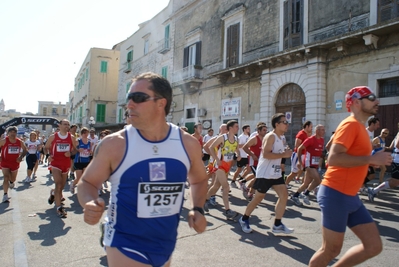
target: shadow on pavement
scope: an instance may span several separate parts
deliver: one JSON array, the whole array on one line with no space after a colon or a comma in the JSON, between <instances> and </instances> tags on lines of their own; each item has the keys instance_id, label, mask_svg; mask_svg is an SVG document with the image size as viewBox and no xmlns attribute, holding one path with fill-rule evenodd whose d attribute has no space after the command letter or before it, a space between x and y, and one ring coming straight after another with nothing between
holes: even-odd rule
<instances>
[{"instance_id":1,"label":"shadow on pavement","mask_svg":"<svg viewBox=\"0 0 399 267\"><path fill-rule=\"evenodd\" d=\"M10 205L10 203L8 202L4 203L0 203L0 215L13 210L13 209L9 207Z\"/></svg>"},{"instance_id":2,"label":"shadow on pavement","mask_svg":"<svg viewBox=\"0 0 399 267\"><path fill-rule=\"evenodd\" d=\"M107 256L103 255L105 256L100 257L99 261L100 259L100 265L103 266L108 266Z\"/></svg>"},{"instance_id":3,"label":"shadow on pavement","mask_svg":"<svg viewBox=\"0 0 399 267\"><path fill-rule=\"evenodd\" d=\"M41 218L39 219L50 221L46 224L39 225L39 232L27 232L28 235L31 240L42 240L41 245L44 246L51 246L57 243L56 242L55 237L63 236L67 234L72 227L68 227L64 228L65 224L63 220L57 216L55 208L50 208L44 213L35 213Z\"/></svg>"}]
</instances>

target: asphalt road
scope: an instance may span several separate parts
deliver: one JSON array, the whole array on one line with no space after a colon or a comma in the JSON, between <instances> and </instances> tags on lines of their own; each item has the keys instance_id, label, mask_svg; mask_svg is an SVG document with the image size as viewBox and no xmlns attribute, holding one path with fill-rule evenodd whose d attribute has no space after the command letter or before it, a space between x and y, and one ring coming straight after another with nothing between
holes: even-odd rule
<instances>
[{"instance_id":1,"label":"asphalt road","mask_svg":"<svg viewBox=\"0 0 399 267\"><path fill-rule=\"evenodd\" d=\"M277 198L272 189L250 218L251 226L254 231L250 234L243 233L237 221L226 221L220 205L211 209L206 217L208 222L207 231L199 235L189 228L185 219L190 203L186 201L182 212L177 245L172 260L172 266L181 267L194 266L306 266L311 256L321 246L321 232L319 207L314 197L311 197L311 206L297 207L289 201L283 221L288 226L296 229L292 235L275 235L270 231L274 220L274 204ZM47 203L50 189L54 186L46 167L39 166L37 181L30 185L22 183L26 173L26 164L22 162L15 188L9 192L10 203L0 203L0 266L36 267L51 266L108 266L104 251L99 244L99 226L89 226L83 222L82 210L75 195L71 195L66 185L64 193L68 218L62 220L56 216L55 208ZM359 266L397 266L399 259L399 206L398 202L399 190L388 190L381 193L374 203L369 203L366 196L361 196L378 226L384 246L383 253ZM243 199L240 189L232 189L231 197L232 209L242 214L248 202ZM350 247L360 242L348 228L345 238L342 254ZM103 193L104 200L108 201L108 193ZM223 203L220 195L217 199L218 203ZM294 191L298 185L292 184ZM190 192L186 191L186 198Z\"/></svg>"}]
</instances>

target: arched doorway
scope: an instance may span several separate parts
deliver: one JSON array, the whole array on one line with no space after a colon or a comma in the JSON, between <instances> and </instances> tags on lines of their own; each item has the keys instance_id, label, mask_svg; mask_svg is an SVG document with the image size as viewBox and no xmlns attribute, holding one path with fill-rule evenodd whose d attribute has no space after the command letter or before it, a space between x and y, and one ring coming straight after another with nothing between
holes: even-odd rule
<instances>
[{"instance_id":1,"label":"arched doorway","mask_svg":"<svg viewBox=\"0 0 399 267\"><path fill-rule=\"evenodd\" d=\"M276 99L275 107L276 109L276 113L282 113L291 112L292 117L290 127L285 135L288 145L292 148L294 147L295 137L298 132L302 129L303 121L305 117L306 111L306 104L305 95L301 87L294 83L290 83L281 88Z\"/></svg>"}]
</instances>

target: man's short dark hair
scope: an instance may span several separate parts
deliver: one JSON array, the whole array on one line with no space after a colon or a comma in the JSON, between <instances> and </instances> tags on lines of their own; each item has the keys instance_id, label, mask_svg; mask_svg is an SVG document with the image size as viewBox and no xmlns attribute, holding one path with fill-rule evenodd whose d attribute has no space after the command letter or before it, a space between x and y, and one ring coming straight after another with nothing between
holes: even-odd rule
<instances>
[{"instance_id":1,"label":"man's short dark hair","mask_svg":"<svg viewBox=\"0 0 399 267\"><path fill-rule=\"evenodd\" d=\"M247 124L242 127L242 131L243 131L250 127L251 126Z\"/></svg>"},{"instance_id":2,"label":"man's short dark hair","mask_svg":"<svg viewBox=\"0 0 399 267\"><path fill-rule=\"evenodd\" d=\"M229 120L231 121L228 121L226 125L227 125L227 130L230 131L228 130L236 124L238 124L238 122L234 120Z\"/></svg>"},{"instance_id":3,"label":"man's short dark hair","mask_svg":"<svg viewBox=\"0 0 399 267\"><path fill-rule=\"evenodd\" d=\"M264 124L262 124L258 126L257 129L258 132L261 132L263 128L267 128L268 127Z\"/></svg>"},{"instance_id":4,"label":"man's short dark hair","mask_svg":"<svg viewBox=\"0 0 399 267\"><path fill-rule=\"evenodd\" d=\"M11 131L18 132L18 128L15 126L11 126L7 128L7 133L9 133Z\"/></svg>"},{"instance_id":5,"label":"man's short dark hair","mask_svg":"<svg viewBox=\"0 0 399 267\"><path fill-rule=\"evenodd\" d=\"M308 120L309 121L305 121L305 122L302 127L304 128L302 129L304 129L312 124L312 122Z\"/></svg>"},{"instance_id":6,"label":"man's short dark hair","mask_svg":"<svg viewBox=\"0 0 399 267\"><path fill-rule=\"evenodd\" d=\"M374 124L380 121L379 120L377 117L372 117L374 118L370 118L368 121L368 126L371 126L371 124Z\"/></svg>"},{"instance_id":7,"label":"man's short dark hair","mask_svg":"<svg viewBox=\"0 0 399 267\"><path fill-rule=\"evenodd\" d=\"M209 128L207 132L210 133L208 132L215 131L211 128Z\"/></svg>"},{"instance_id":8,"label":"man's short dark hair","mask_svg":"<svg viewBox=\"0 0 399 267\"><path fill-rule=\"evenodd\" d=\"M283 117L285 117L285 114L281 113L278 113L273 115L271 123L272 123L272 127L275 129L276 128L276 124L281 121L279 120Z\"/></svg>"},{"instance_id":9,"label":"man's short dark hair","mask_svg":"<svg viewBox=\"0 0 399 267\"><path fill-rule=\"evenodd\" d=\"M132 80L132 84L137 81L144 80L146 80L152 84L147 88L150 90L154 92L155 96L162 97L160 98L165 98L167 101L165 108L165 115L169 114L172 101L173 92L170 84L169 81L160 75L152 72L147 72L141 74L137 76Z\"/></svg>"},{"instance_id":10,"label":"man's short dark hair","mask_svg":"<svg viewBox=\"0 0 399 267\"><path fill-rule=\"evenodd\" d=\"M70 129L73 128L77 128L77 125L76 124L72 124L70 127Z\"/></svg>"},{"instance_id":11,"label":"man's short dark hair","mask_svg":"<svg viewBox=\"0 0 399 267\"><path fill-rule=\"evenodd\" d=\"M194 129L197 129L199 125L203 125L201 123L197 123L194 125Z\"/></svg>"}]
</instances>

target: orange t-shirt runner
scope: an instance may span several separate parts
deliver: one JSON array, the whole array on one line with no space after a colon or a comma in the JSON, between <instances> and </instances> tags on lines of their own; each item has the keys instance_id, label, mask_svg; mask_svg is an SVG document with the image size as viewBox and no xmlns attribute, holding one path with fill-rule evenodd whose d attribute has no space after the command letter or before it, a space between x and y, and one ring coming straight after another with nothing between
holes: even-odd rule
<instances>
[{"instance_id":1,"label":"orange t-shirt runner","mask_svg":"<svg viewBox=\"0 0 399 267\"><path fill-rule=\"evenodd\" d=\"M352 115L341 122L334 135L333 144L339 144L348 149L347 154L355 156L360 156L371 155L372 149L369 137L363 124L358 122ZM325 174L322 184L338 191L346 195L355 196L362 185L367 174L369 164L365 164L357 167L347 167L329 166Z\"/></svg>"}]
</instances>

